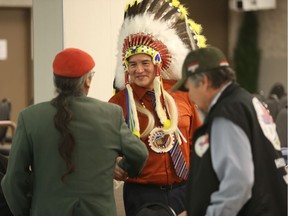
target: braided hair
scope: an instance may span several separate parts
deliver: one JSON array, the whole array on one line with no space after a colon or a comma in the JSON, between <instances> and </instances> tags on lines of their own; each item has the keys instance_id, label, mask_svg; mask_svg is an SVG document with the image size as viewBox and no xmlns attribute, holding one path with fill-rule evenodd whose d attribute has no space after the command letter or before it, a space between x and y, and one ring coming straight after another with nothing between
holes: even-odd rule
<instances>
[{"instance_id":1,"label":"braided hair","mask_svg":"<svg viewBox=\"0 0 288 216\"><path fill-rule=\"evenodd\" d=\"M70 109L70 102L73 97L82 95L84 91L84 85L85 81L90 74L91 73L87 73L87 74L79 78L70 78L59 76L54 73L54 84L56 88L56 91L58 94L51 102L53 106L57 109L57 111L54 117L54 122L56 129L60 132L61 138L59 142L59 146L58 148L60 155L66 163L66 170L62 176L61 179L63 182L65 177L73 172L75 167L72 158L73 153L75 145L75 141L74 137L69 128L69 124L73 116L73 114Z\"/></svg>"}]
</instances>

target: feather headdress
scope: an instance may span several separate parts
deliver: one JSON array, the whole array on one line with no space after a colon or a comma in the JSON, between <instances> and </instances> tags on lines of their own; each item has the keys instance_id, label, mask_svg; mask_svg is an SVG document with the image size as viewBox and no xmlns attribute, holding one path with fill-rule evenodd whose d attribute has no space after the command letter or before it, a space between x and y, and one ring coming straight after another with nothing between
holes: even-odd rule
<instances>
[{"instance_id":1,"label":"feather headdress","mask_svg":"<svg viewBox=\"0 0 288 216\"><path fill-rule=\"evenodd\" d=\"M119 52L117 56L117 65L115 79L115 86L119 89L123 89L125 86L125 73L127 69L127 59L132 55L126 54L130 52L134 54L141 53L145 53L145 50L141 52L140 48L135 52L134 52L140 45L145 45L144 49L151 48L158 54L157 59L159 56L162 63L161 70L161 75L163 79L179 80L181 77L181 70L184 59L190 50L196 49L201 47L205 47L205 37L201 35L202 27L194 22L193 20L189 19L187 9L177 0L134 0L126 6L123 23L119 33L118 44L118 48ZM157 57L147 53L153 58Z\"/></svg>"},{"instance_id":2,"label":"feather headdress","mask_svg":"<svg viewBox=\"0 0 288 216\"><path fill-rule=\"evenodd\" d=\"M140 136L140 129L137 114L137 110L133 95L133 91L130 85L127 71L129 65L128 58L136 54L144 53L151 56L153 63L156 67L157 72L154 81L154 87L156 103L156 112L163 126L165 133L174 133L177 129L178 118L176 105L173 99L163 88L162 83L162 79L179 80L181 76L182 65L187 54L191 50L207 46L205 45L206 39L201 34L202 28L192 20L188 18L188 13L186 8L177 0L134 0L125 7L124 20L119 33L118 44L117 64L114 84L117 89L121 89L126 88L128 102L127 111L129 117L127 122L130 128L136 135ZM163 96L166 104L161 104L160 98Z\"/></svg>"}]
</instances>

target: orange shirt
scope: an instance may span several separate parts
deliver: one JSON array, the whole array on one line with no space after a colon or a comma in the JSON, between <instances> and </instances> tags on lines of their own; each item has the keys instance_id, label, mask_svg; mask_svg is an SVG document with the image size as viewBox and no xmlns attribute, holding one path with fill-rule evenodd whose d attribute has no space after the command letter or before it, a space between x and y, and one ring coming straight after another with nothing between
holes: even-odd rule
<instances>
[{"instance_id":1,"label":"orange shirt","mask_svg":"<svg viewBox=\"0 0 288 216\"><path fill-rule=\"evenodd\" d=\"M178 91L174 92L171 92L171 88L177 82L169 80L163 80L164 89L174 98L178 109L178 128L186 139L187 143L182 140L182 145L180 145L183 154L186 162L189 167L190 151L190 146L193 133L201 124L196 107L189 100L187 92ZM169 152L165 153L155 153L150 147L148 141L148 137L142 139L148 148L149 154L148 160L141 173L141 176L136 178L129 178L126 182L135 182L145 184L168 185L183 181L183 180L176 175L171 157ZM151 102L151 96L147 94L147 89L131 84L133 91L134 99L138 101L146 107L154 116L156 125L161 125ZM109 102L117 104L123 108L124 116L126 119L126 88L112 97ZM138 112L138 116L140 127L140 132L141 134L146 127L149 119L144 115Z\"/></svg>"}]
</instances>

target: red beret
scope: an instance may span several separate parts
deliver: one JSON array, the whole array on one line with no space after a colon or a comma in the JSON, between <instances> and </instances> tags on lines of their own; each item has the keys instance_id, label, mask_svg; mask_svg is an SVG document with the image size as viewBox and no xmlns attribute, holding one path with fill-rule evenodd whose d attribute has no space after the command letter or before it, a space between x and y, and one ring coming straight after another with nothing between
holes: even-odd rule
<instances>
[{"instance_id":1,"label":"red beret","mask_svg":"<svg viewBox=\"0 0 288 216\"><path fill-rule=\"evenodd\" d=\"M87 53L79 49L73 48L67 48L57 54L53 62L53 70L54 74L65 77L80 77L91 71L91 70L95 65L95 63L92 57Z\"/></svg>"}]
</instances>

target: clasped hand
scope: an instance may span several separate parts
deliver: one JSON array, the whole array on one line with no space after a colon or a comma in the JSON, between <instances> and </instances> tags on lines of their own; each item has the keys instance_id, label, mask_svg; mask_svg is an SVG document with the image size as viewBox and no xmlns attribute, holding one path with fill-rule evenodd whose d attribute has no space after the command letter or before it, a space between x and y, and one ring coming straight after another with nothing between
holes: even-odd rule
<instances>
[{"instance_id":1,"label":"clasped hand","mask_svg":"<svg viewBox=\"0 0 288 216\"><path fill-rule=\"evenodd\" d=\"M120 156L116 158L116 160L114 172L114 179L120 181L124 181L128 179L128 173L125 171L118 165L120 161L121 161L123 157Z\"/></svg>"}]
</instances>

